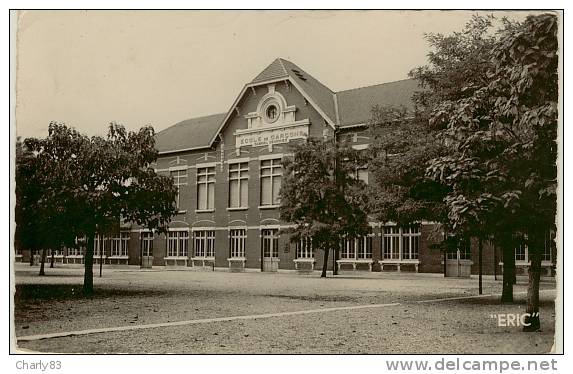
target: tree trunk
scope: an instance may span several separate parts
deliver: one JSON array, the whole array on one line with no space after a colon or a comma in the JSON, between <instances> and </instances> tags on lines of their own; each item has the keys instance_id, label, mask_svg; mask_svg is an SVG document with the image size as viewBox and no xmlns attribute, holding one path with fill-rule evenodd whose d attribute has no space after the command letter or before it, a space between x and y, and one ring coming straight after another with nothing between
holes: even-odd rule
<instances>
[{"instance_id":1,"label":"tree trunk","mask_svg":"<svg viewBox=\"0 0 573 374\"><path fill-rule=\"evenodd\" d=\"M339 252L340 254L339 246L336 246L334 251L333 262L333 275L338 275L338 265L337 260L339 260Z\"/></svg>"},{"instance_id":2,"label":"tree trunk","mask_svg":"<svg viewBox=\"0 0 573 374\"><path fill-rule=\"evenodd\" d=\"M444 277L446 277L447 271L447 262L446 264L447 258L447 250L444 249L443 254L443 273Z\"/></svg>"},{"instance_id":3,"label":"tree trunk","mask_svg":"<svg viewBox=\"0 0 573 374\"><path fill-rule=\"evenodd\" d=\"M34 253L35 251L31 249L30 252L30 257L29 261L31 267L32 266L34 265Z\"/></svg>"},{"instance_id":4,"label":"tree trunk","mask_svg":"<svg viewBox=\"0 0 573 374\"><path fill-rule=\"evenodd\" d=\"M42 252L41 261L39 274L40 276L44 276L45 274L45 267L46 253L46 249L42 249Z\"/></svg>"},{"instance_id":5,"label":"tree trunk","mask_svg":"<svg viewBox=\"0 0 573 374\"><path fill-rule=\"evenodd\" d=\"M51 259L50 268L54 268L54 264L55 258L54 251L52 251L51 254Z\"/></svg>"},{"instance_id":6,"label":"tree trunk","mask_svg":"<svg viewBox=\"0 0 573 374\"><path fill-rule=\"evenodd\" d=\"M522 330L528 332L538 331L540 328L539 303L539 287L541 268L541 259L539 247L536 245L529 248L529 257L530 261L529 276L529 281L527 295L527 301L526 312L528 315L525 319L525 325Z\"/></svg>"},{"instance_id":7,"label":"tree trunk","mask_svg":"<svg viewBox=\"0 0 573 374\"><path fill-rule=\"evenodd\" d=\"M483 261L482 263L483 257L483 241L481 237L478 240L478 262L479 282L479 295L483 295L483 284L482 280L483 276Z\"/></svg>"},{"instance_id":8,"label":"tree trunk","mask_svg":"<svg viewBox=\"0 0 573 374\"><path fill-rule=\"evenodd\" d=\"M94 243L95 242L93 233L91 235L87 235L86 251L84 259L85 270L84 273L84 280L83 291L85 295L93 295L93 265Z\"/></svg>"},{"instance_id":9,"label":"tree trunk","mask_svg":"<svg viewBox=\"0 0 573 374\"><path fill-rule=\"evenodd\" d=\"M103 257L103 252L105 247L103 243L103 237L101 237L100 240L100 257L99 276L101 279L102 275Z\"/></svg>"},{"instance_id":10,"label":"tree trunk","mask_svg":"<svg viewBox=\"0 0 573 374\"><path fill-rule=\"evenodd\" d=\"M497 260L498 245L493 245L493 256L494 268L493 266L494 274L494 280L497 281L497 267L498 269ZM492 242L491 244L493 244Z\"/></svg>"},{"instance_id":11,"label":"tree trunk","mask_svg":"<svg viewBox=\"0 0 573 374\"><path fill-rule=\"evenodd\" d=\"M502 246L503 275L503 281L501 301L503 303L513 303L513 288L515 277L515 257L514 250L512 242L504 242Z\"/></svg>"},{"instance_id":12,"label":"tree trunk","mask_svg":"<svg viewBox=\"0 0 573 374\"><path fill-rule=\"evenodd\" d=\"M326 277L326 273L327 269L328 260L330 249L329 250L328 248L324 250L324 256L323 267L321 275L321 277Z\"/></svg>"}]
</instances>

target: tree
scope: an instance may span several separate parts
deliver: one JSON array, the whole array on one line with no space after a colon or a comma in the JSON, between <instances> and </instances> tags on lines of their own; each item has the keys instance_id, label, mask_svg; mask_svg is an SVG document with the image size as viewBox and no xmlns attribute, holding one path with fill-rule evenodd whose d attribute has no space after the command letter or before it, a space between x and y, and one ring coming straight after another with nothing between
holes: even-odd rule
<instances>
[{"instance_id":1,"label":"tree","mask_svg":"<svg viewBox=\"0 0 573 374\"><path fill-rule=\"evenodd\" d=\"M369 231L368 219L364 209L366 208L365 196L362 192L364 185L356 176L357 168L363 166L365 161L364 155L348 146L339 146L336 141L327 141L308 139L307 141L293 146L293 156L282 161L285 168L280 194L281 199L280 216L282 220L293 223L295 227L290 230L292 241L310 237L314 250L324 250L324 259L321 277L326 277L326 271L330 249L338 249L343 239L351 239L366 235Z\"/></svg>"},{"instance_id":2,"label":"tree","mask_svg":"<svg viewBox=\"0 0 573 374\"><path fill-rule=\"evenodd\" d=\"M35 140L27 139L19 147L16 157L16 198L15 217L16 221L15 244L20 247L29 249L31 258L37 252L41 251L42 256L39 275L44 275L45 270L46 250L50 248L58 248L62 245L73 243L74 239L73 230L67 229L70 223L67 217L66 211L69 207L65 205L65 201L50 200L50 191L55 187L48 178L53 163L48 162L47 158L38 156L33 150L36 145Z\"/></svg>"},{"instance_id":3,"label":"tree","mask_svg":"<svg viewBox=\"0 0 573 374\"><path fill-rule=\"evenodd\" d=\"M538 310L541 252L547 232L555 229L557 173L557 114L558 92L557 18L553 14L530 16L523 22L505 22L489 53L491 57L486 73L487 81L474 86L470 96L454 100L444 100L433 113L431 121L441 123L444 128L442 133L451 150L450 155L435 160L427 172L435 179L453 186L454 193L447 198L449 217L463 224L464 217L473 217L484 223L492 237L504 248L504 263L513 253L514 236L523 237L530 249L530 273L527 311L530 315L527 331L536 331L540 326ZM504 271L504 296L508 295L505 288L511 284Z\"/></svg>"},{"instance_id":4,"label":"tree","mask_svg":"<svg viewBox=\"0 0 573 374\"><path fill-rule=\"evenodd\" d=\"M170 178L157 175L150 165L157 160L157 152L154 146L154 132L152 127L143 127L137 132L127 132L124 127L111 123L106 139L96 136L89 138L62 124L50 123L48 137L44 139L26 139L26 146L36 165L35 172L41 176L42 193L37 201L41 208L59 218L58 225L63 231L73 233L74 238L85 237L87 242L85 257L84 294L93 294L93 258L95 235L99 232L107 232L113 229L121 219L160 230L165 230L172 216L176 214L175 199L177 191Z\"/></svg>"},{"instance_id":5,"label":"tree","mask_svg":"<svg viewBox=\"0 0 573 374\"><path fill-rule=\"evenodd\" d=\"M412 113L403 108L377 106L373 108L370 126L375 140L372 149L371 169L374 173L375 181L370 187L371 203L370 210L382 221L393 221L403 224L410 224L424 220L440 222L444 233L444 245L438 247L445 251L452 250L452 244L464 239L469 233L462 234L452 226L456 224L449 219L445 199L452 191L452 185L444 183L427 175L426 169L433 160L448 155L450 146L442 141L445 124L431 119L435 118L435 110L446 101L462 99L472 95L478 85L486 81L485 74L488 65L487 58L495 39L488 34L492 24L492 17L472 17L462 32L456 32L448 36L440 34L427 34L426 38L433 50L428 54L429 64L412 70L409 75L419 82L421 89L413 95L414 112ZM457 239L452 237L453 232L457 231Z\"/></svg>"}]
</instances>

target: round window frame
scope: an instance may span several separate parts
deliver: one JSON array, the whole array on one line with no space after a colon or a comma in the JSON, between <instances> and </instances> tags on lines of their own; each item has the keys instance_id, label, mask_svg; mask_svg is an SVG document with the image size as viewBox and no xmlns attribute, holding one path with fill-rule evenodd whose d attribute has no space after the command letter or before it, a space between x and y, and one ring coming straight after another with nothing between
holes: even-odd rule
<instances>
[{"instance_id":1,"label":"round window frame","mask_svg":"<svg viewBox=\"0 0 573 374\"><path fill-rule=\"evenodd\" d=\"M263 104L262 111L261 110L264 120L264 122L268 124L272 124L278 121L279 117L280 117L281 107L280 103L276 99L272 98L274 99L269 100ZM277 113L274 119L269 117L267 113L269 109L273 105L276 109Z\"/></svg>"}]
</instances>

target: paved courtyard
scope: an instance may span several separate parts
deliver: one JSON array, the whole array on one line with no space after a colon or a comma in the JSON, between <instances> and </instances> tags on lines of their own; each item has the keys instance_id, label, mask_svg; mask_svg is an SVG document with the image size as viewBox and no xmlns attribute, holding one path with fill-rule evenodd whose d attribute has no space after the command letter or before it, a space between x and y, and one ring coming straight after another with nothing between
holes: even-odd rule
<instances>
[{"instance_id":1,"label":"paved courtyard","mask_svg":"<svg viewBox=\"0 0 573 374\"><path fill-rule=\"evenodd\" d=\"M555 313L555 282L543 280L540 291L542 328L541 332L523 333L518 326L499 327L493 315L525 313L526 279L519 279L515 289L516 302L511 305L500 305L501 282L485 276L483 293L495 296L477 297L477 276L470 279L444 278L438 274L344 272L336 277L320 278L318 273L304 275L288 272L275 274L254 272L234 273L219 271L189 270L174 271L159 269L145 271L135 267L104 268L103 277L94 276L95 294L92 298L82 297L83 267L66 267L48 268L44 277L37 276L38 268L16 263L16 289L14 311L15 331L20 349L40 352L99 353L368 353L547 353L553 345ZM50 333L63 333L56 337L42 336Z\"/></svg>"}]
</instances>

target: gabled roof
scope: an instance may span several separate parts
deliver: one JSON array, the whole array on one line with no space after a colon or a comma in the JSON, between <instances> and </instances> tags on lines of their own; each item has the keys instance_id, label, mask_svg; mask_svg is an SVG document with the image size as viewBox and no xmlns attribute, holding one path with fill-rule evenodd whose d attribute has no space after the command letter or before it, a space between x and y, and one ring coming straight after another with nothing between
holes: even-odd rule
<instances>
[{"instance_id":1,"label":"gabled roof","mask_svg":"<svg viewBox=\"0 0 573 374\"><path fill-rule=\"evenodd\" d=\"M281 60L282 64L285 68L290 78L296 82L305 95L305 92L317 106L319 111L322 110L327 118L331 123L336 124L335 99L334 92L324 85L319 81L293 63L283 59L277 59Z\"/></svg>"},{"instance_id":2,"label":"gabled roof","mask_svg":"<svg viewBox=\"0 0 573 374\"><path fill-rule=\"evenodd\" d=\"M210 147L233 113L245 92L248 88L269 82L284 80L290 81L324 118L332 126L347 126L367 123L371 116L371 110L374 105L380 105L405 106L409 111L413 109L412 95L415 91L422 90L417 81L410 79L342 91L335 93L319 81L290 61L278 57L249 83L245 85L228 112L186 120L178 123L156 134L156 147L161 154Z\"/></svg>"},{"instance_id":3,"label":"gabled roof","mask_svg":"<svg viewBox=\"0 0 573 374\"><path fill-rule=\"evenodd\" d=\"M161 153L188 150L208 147L220 124L225 117L227 113L218 114L195 118L182 121L172 126L157 133L155 138L156 142L156 149Z\"/></svg>"},{"instance_id":4,"label":"gabled roof","mask_svg":"<svg viewBox=\"0 0 573 374\"><path fill-rule=\"evenodd\" d=\"M359 88L341 91L336 94L338 103L338 110L341 126L367 123L371 117L371 113L372 107L376 105L385 106L403 106L410 110L414 110L414 105L412 101L412 96L415 91L423 90L415 79L406 79L398 81Z\"/></svg>"},{"instance_id":5,"label":"gabled roof","mask_svg":"<svg viewBox=\"0 0 573 374\"><path fill-rule=\"evenodd\" d=\"M269 65L258 75L250 83L256 83L275 79L287 77L288 74L283 64L283 60L281 58L277 58Z\"/></svg>"}]
</instances>

